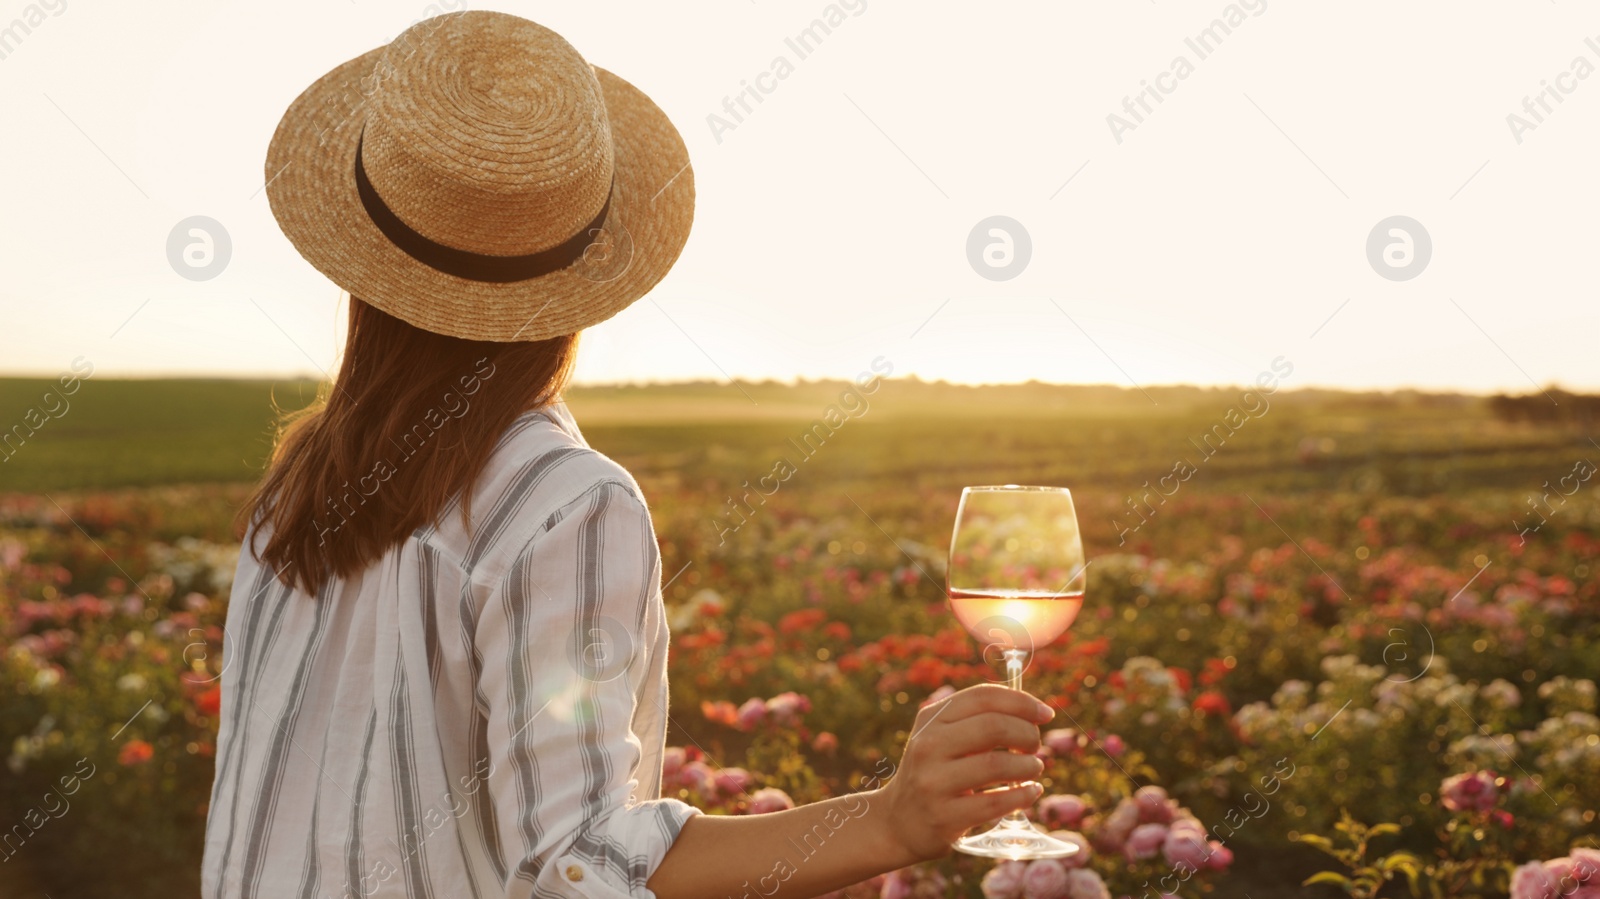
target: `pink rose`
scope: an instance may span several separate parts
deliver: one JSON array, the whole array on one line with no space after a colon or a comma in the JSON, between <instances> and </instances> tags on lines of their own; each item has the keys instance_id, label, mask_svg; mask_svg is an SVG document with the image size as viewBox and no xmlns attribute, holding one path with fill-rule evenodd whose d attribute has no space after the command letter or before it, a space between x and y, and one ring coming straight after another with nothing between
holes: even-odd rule
<instances>
[{"instance_id":1,"label":"pink rose","mask_svg":"<svg viewBox=\"0 0 1600 899\"><path fill-rule=\"evenodd\" d=\"M1108 755L1114 758L1121 756L1126 751L1126 746L1123 740L1118 736L1114 734L1105 737L1101 741L1101 746Z\"/></svg>"},{"instance_id":2,"label":"pink rose","mask_svg":"<svg viewBox=\"0 0 1600 899\"><path fill-rule=\"evenodd\" d=\"M1139 811L1141 821L1163 823L1171 820L1171 813L1167 806L1169 796L1161 786L1149 785L1140 788L1133 794L1133 800Z\"/></svg>"},{"instance_id":3,"label":"pink rose","mask_svg":"<svg viewBox=\"0 0 1600 899\"><path fill-rule=\"evenodd\" d=\"M1582 847L1572 849L1570 855L1573 861L1573 868L1575 876L1584 883L1600 882L1600 850Z\"/></svg>"},{"instance_id":4,"label":"pink rose","mask_svg":"<svg viewBox=\"0 0 1600 899\"><path fill-rule=\"evenodd\" d=\"M985 899L1022 899L1023 883L1023 875L1027 865L1020 861L1002 861L985 874L981 883L981 889Z\"/></svg>"},{"instance_id":5,"label":"pink rose","mask_svg":"<svg viewBox=\"0 0 1600 899\"><path fill-rule=\"evenodd\" d=\"M1512 876L1510 889L1511 899L1555 899L1559 893L1555 879L1544 862L1532 861L1516 868Z\"/></svg>"},{"instance_id":6,"label":"pink rose","mask_svg":"<svg viewBox=\"0 0 1600 899\"><path fill-rule=\"evenodd\" d=\"M766 704L766 712L776 724L788 726L798 723L800 715L810 710L810 703L808 699L790 690L769 699Z\"/></svg>"},{"instance_id":7,"label":"pink rose","mask_svg":"<svg viewBox=\"0 0 1600 899\"><path fill-rule=\"evenodd\" d=\"M1068 870L1087 866L1093 854L1088 840L1080 832L1064 830L1052 830L1049 835L1055 838L1078 846L1079 852L1055 860Z\"/></svg>"},{"instance_id":8,"label":"pink rose","mask_svg":"<svg viewBox=\"0 0 1600 899\"><path fill-rule=\"evenodd\" d=\"M752 697L740 706L737 711L734 725L736 729L743 731L750 731L764 720L768 712L767 704L760 698Z\"/></svg>"},{"instance_id":9,"label":"pink rose","mask_svg":"<svg viewBox=\"0 0 1600 899\"><path fill-rule=\"evenodd\" d=\"M1571 857L1559 857L1545 862L1546 870L1556 883L1559 891L1564 894L1570 892L1573 884L1581 884L1585 879L1583 872L1577 869Z\"/></svg>"},{"instance_id":10,"label":"pink rose","mask_svg":"<svg viewBox=\"0 0 1600 899\"><path fill-rule=\"evenodd\" d=\"M1182 810L1176 800L1168 800L1158 805L1152 804L1140 810L1140 823L1158 823L1171 824L1178 819Z\"/></svg>"},{"instance_id":11,"label":"pink rose","mask_svg":"<svg viewBox=\"0 0 1600 899\"><path fill-rule=\"evenodd\" d=\"M1138 809L1130 798L1123 798L1112 812L1104 818L1097 834L1106 848L1119 852L1131 832L1138 824Z\"/></svg>"},{"instance_id":12,"label":"pink rose","mask_svg":"<svg viewBox=\"0 0 1600 899\"><path fill-rule=\"evenodd\" d=\"M1493 774L1480 771L1472 773L1455 775L1444 780L1440 787L1441 804L1448 810L1454 812L1469 812L1488 811L1494 807L1498 798L1498 792Z\"/></svg>"},{"instance_id":13,"label":"pink rose","mask_svg":"<svg viewBox=\"0 0 1600 899\"><path fill-rule=\"evenodd\" d=\"M1066 870L1053 859L1042 859L1028 862L1022 878L1024 899L1067 899L1066 880Z\"/></svg>"},{"instance_id":14,"label":"pink rose","mask_svg":"<svg viewBox=\"0 0 1600 899\"><path fill-rule=\"evenodd\" d=\"M823 755L832 756L836 753L839 745L837 735L825 731L820 733L813 739L812 746L813 750Z\"/></svg>"},{"instance_id":15,"label":"pink rose","mask_svg":"<svg viewBox=\"0 0 1600 899\"><path fill-rule=\"evenodd\" d=\"M1207 861L1207 868L1211 870L1226 870L1234 862L1234 856L1231 850L1219 841L1211 840L1208 845L1212 853Z\"/></svg>"},{"instance_id":16,"label":"pink rose","mask_svg":"<svg viewBox=\"0 0 1600 899\"><path fill-rule=\"evenodd\" d=\"M663 773L664 779L670 780L676 777L686 761L686 750L682 747L667 747L663 754Z\"/></svg>"},{"instance_id":17,"label":"pink rose","mask_svg":"<svg viewBox=\"0 0 1600 899\"><path fill-rule=\"evenodd\" d=\"M913 895L917 897L943 897L948 893L949 883L943 874L934 868L921 868L916 870L917 874L914 886Z\"/></svg>"},{"instance_id":18,"label":"pink rose","mask_svg":"<svg viewBox=\"0 0 1600 899\"><path fill-rule=\"evenodd\" d=\"M1204 841L1206 837L1206 833L1202 824L1184 809L1182 815L1168 823L1169 832L1173 831L1190 834Z\"/></svg>"},{"instance_id":19,"label":"pink rose","mask_svg":"<svg viewBox=\"0 0 1600 899\"><path fill-rule=\"evenodd\" d=\"M1078 730L1071 728L1055 728L1045 732L1042 737L1042 745L1050 750L1054 755L1063 757L1075 754L1078 749Z\"/></svg>"},{"instance_id":20,"label":"pink rose","mask_svg":"<svg viewBox=\"0 0 1600 899\"><path fill-rule=\"evenodd\" d=\"M1176 827L1168 829L1160 849L1169 866L1185 865L1193 871L1197 871L1206 865L1211 851L1203 833L1198 833L1189 827Z\"/></svg>"},{"instance_id":21,"label":"pink rose","mask_svg":"<svg viewBox=\"0 0 1600 899\"><path fill-rule=\"evenodd\" d=\"M908 877L898 870L888 874L881 888L880 899L912 899L912 885Z\"/></svg>"},{"instance_id":22,"label":"pink rose","mask_svg":"<svg viewBox=\"0 0 1600 899\"><path fill-rule=\"evenodd\" d=\"M749 799L748 808L748 814L761 814L775 812L796 807L793 801L782 789L767 787L756 791Z\"/></svg>"},{"instance_id":23,"label":"pink rose","mask_svg":"<svg viewBox=\"0 0 1600 899\"><path fill-rule=\"evenodd\" d=\"M1132 830L1125 845L1125 853L1130 861L1152 858L1161 849L1168 833L1168 828L1165 824L1155 823L1139 824Z\"/></svg>"},{"instance_id":24,"label":"pink rose","mask_svg":"<svg viewBox=\"0 0 1600 899\"><path fill-rule=\"evenodd\" d=\"M744 792L754 781L752 775L744 769L735 767L721 769L715 773L713 782L718 791L725 795L736 795Z\"/></svg>"},{"instance_id":25,"label":"pink rose","mask_svg":"<svg viewBox=\"0 0 1600 899\"><path fill-rule=\"evenodd\" d=\"M1090 869L1075 869L1066 872L1067 899L1110 899L1110 894L1099 874Z\"/></svg>"},{"instance_id":26,"label":"pink rose","mask_svg":"<svg viewBox=\"0 0 1600 899\"><path fill-rule=\"evenodd\" d=\"M679 774L680 781L686 786L697 791L708 798L714 798L716 794L715 773L707 764L701 761L691 761L682 765Z\"/></svg>"},{"instance_id":27,"label":"pink rose","mask_svg":"<svg viewBox=\"0 0 1600 899\"><path fill-rule=\"evenodd\" d=\"M1554 884L1553 896L1562 899L1588 899L1586 892L1600 891L1600 853L1590 848L1573 849L1571 856L1552 859L1544 863L1545 872Z\"/></svg>"},{"instance_id":28,"label":"pink rose","mask_svg":"<svg viewBox=\"0 0 1600 899\"><path fill-rule=\"evenodd\" d=\"M1058 794L1045 797L1038 802L1038 812L1041 822L1050 827L1073 828L1079 826L1088 807L1079 796L1071 794Z\"/></svg>"}]
</instances>

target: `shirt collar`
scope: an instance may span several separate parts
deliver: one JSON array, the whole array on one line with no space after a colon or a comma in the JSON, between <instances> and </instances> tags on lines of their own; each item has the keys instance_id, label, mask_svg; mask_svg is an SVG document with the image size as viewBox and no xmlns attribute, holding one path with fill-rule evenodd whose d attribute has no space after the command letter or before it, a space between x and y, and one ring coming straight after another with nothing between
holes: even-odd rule
<instances>
[{"instance_id":1,"label":"shirt collar","mask_svg":"<svg viewBox=\"0 0 1600 899\"><path fill-rule=\"evenodd\" d=\"M542 414L548 417L564 432L575 439L582 446L589 447L580 429L576 420L563 399L557 401L528 412L523 415L535 415Z\"/></svg>"}]
</instances>

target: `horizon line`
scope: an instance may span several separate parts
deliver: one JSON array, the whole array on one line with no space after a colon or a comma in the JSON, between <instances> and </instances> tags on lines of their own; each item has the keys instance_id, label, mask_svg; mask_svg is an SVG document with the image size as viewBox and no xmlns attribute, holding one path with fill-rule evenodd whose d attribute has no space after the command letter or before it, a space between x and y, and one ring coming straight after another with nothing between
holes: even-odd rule
<instances>
[{"instance_id":1,"label":"horizon line","mask_svg":"<svg viewBox=\"0 0 1600 899\"><path fill-rule=\"evenodd\" d=\"M968 382L926 378L913 374L880 378L889 382L911 382L923 385L977 389L992 388L1053 387L1126 391L1188 389L1232 389L1259 390L1252 385L1227 382L1175 382L1133 386L1104 382L1074 382L1041 380ZM569 386L574 389L654 388L706 386L769 386L796 387L821 384L853 383L852 377L795 377L787 378L698 378L603 381L574 380ZM1515 396L1524 395L1503 389L1483 390L1460 387L1426 387L1411 385L1357 387L1313 384L1277 387L1272 393L1301 393L1313 391L1354 394L1386 394L1409 393L1439 396L1491 397L1499 395ZM331 379L307 374L140 373L103 376L93 376L93 380L130 382L186 381L323 383ZM0 372L0 382L28 380L48 381L59 379L60 373L51 374ZM1553 391L1582 395L1584 388L1569 388L1553 380L1527 395Z\"/></svg>"}]
</instances>

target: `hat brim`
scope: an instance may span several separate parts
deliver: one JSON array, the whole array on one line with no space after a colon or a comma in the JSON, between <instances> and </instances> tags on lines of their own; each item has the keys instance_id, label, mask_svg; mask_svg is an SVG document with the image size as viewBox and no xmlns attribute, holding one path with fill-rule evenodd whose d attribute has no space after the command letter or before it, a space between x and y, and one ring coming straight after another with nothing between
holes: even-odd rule
<instances>
[{"instance_id":1,"label":"hat brim","mask_svg":"<svg viewBox=\"0 0 1600 899\"><path fill-rule=\"evenodd\" d=\"M539 340L575 332L604 321L647 293L672 267L687 240L693 219L694 187L687 148L671 121L645 94L620 77L594 66L610 122L614 154L614 194L600 237L574 265L532 279L510 282L484 282L448 274L417 260L393 244L374 223L359 199L353 165L367 107L363 91L386 48L380 47L337 66L301 93L285 112L270 142L265 169L269 205L285 235L311 265L356 297L425 330L466 339L502 342Z\"/></svg>"}]
</instances>

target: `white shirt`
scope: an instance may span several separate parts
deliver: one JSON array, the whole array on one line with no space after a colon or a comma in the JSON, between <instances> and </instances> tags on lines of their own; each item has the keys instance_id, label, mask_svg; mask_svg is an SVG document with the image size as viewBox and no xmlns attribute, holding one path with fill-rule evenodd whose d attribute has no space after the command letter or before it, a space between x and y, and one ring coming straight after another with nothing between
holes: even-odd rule
<instances>
[{"instance_id":1,"label":"white shirt","mask_svg":"<svg viewBox=\"0 0 1600 899\"><path fill-rule=\"evenodd\" d=\"M331 581L316 598L282 584L249 550L241 553L226 619L221 717L202 871L204 899L396 897L651 897L645 885L694 807L659 797L667 709L667 627L661 595L658 550L649 512L631 475L589 447L562 403L520 416L502 438L472 493L472 534L464 533L455 503L359 575Z\"/></svg>"}]
</instances>

